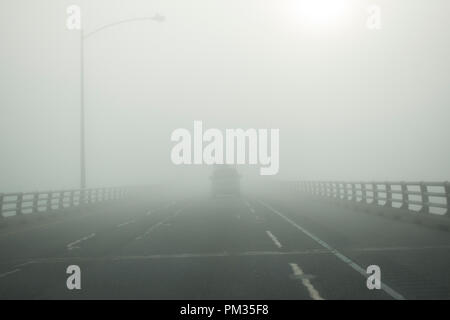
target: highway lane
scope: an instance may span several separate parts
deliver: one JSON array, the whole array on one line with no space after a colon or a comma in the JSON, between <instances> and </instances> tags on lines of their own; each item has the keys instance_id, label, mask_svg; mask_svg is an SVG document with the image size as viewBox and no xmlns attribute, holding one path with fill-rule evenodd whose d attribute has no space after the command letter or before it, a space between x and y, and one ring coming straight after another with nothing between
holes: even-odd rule
<instances>
[{"instance_id":1,"label":"highway lane","mask_svg":"<svg viewBox=\"0 0 450 320\"><path fill-rule=\"evenodd\" d=\"M450 266L450 233L428 229L421 226L391 220L296 197L251 195L240 198L217 198L199 197L188 199L156 199L138 202L117 202L98 206L89 213L78 218L40 228L25 227L12 233L6 228L0 231L0 298L63 299L118 299L340 299L449 298L449 278L446 273L436 274ZM370 264L379 264L382 271L382 280L390 290L367 290L365 277L342 256L364 270ZM66 267L72 264L79 265L82 271L82 289L70 291L66 287Z\"/></svg>"},{"instance_id":2,"label":"highway lane","mask_svg":"<svg viewBox=\"0 0 450 320\"><path fill-rule=\"evenodd\" d=\"M450 299L450 293L450 234L449 232L384 217L355 210L351 206L313 200L308 197L296 197L284 196L280 194L273 198L271 204L283 212L289 217L313 233L320 235L321 239L332 245L354 261L358 261L360 265L368 266L375 263L381 267L383 279L408 299Z\"/></svg>"}]
</instances>

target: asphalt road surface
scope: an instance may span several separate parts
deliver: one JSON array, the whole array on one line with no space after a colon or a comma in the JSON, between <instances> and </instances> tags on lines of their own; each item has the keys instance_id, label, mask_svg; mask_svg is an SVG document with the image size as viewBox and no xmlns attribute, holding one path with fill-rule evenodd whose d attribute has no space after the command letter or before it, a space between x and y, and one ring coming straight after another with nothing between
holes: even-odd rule
<instances>
[{"instance_id":1,"label":"asphalt road surface","mask_svg":"<svg viewBox=\"0 0 450 320\"><path fill-rule=\"evenodd\" d=\"M156 199L117 201L50 214L16 225L3 226L0 230L0 299L294 299L450 299L450 232L443 231L356 211L349 208L296 197L250 195L239 197L210 198L206 196L183 199L162 198ZM81 290L68 290L66 283L68 276L66 270L69 265L78 265L81 271ZM381 289L368 290L366 268L370 265L378 265L381 271Z\"/></svg>"}]
</instances>

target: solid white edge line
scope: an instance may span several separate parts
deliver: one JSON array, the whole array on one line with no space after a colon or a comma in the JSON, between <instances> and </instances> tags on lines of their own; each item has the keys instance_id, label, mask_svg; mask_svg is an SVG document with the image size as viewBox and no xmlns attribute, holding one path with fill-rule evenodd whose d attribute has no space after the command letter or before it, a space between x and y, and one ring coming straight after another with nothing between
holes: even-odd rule
<instances>
[{"instance_id":1,"label":"solid white edge line","mask_svg":"<svg viewBox=\"0 0 450 320\"><path fill-rule=\"evenodd\" d=\"M323 247L328 250L339 259L348 265L367 279L367 274L365 270L360 266L325 242L284 215L283 214L261 200L256 200L260 203L267 208L281 217L313 240L320 244ZM399 293L386 284L381 281L381 289L394 299L399 300L406 300L404 296Z\"/></svg>"}]
</instances>

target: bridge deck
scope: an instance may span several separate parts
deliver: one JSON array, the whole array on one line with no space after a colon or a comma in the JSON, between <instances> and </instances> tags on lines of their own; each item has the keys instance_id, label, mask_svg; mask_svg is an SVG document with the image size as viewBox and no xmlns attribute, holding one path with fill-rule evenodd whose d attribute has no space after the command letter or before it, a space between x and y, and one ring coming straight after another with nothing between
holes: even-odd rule
<instances>
[{"instance_id":1,"label":"bridge deck","mask_svg":"<svg viewBox=\"0 0 450 320\"><path fill-rule=\"evenodd\" d=\"M20 225L4 227L0 231L0 298L63 299L94 298L175 299L420 299L450 299L450 233L360 212L347 208L305 199L256 195L239 198L193 198L176 201L165 199L137 202L117 201L86 209L75 209L70 213ZM368 290L363 272L370 265L380 265L383 290ZM81 266L82 289L69 291L66 286L66 267L73 264Z\"/></svg>"}]
</instances>

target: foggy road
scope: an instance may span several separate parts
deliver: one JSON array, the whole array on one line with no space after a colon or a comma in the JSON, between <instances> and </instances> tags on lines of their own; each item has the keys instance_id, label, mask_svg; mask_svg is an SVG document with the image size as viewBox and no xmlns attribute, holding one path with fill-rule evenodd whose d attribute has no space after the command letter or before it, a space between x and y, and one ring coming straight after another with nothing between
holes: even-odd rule
<instances>
[{"instance_id":1,"label":"foggy road","mask_svg":"<svg viewBox=\"0 0 450 320\"><path fill-rule=\"evenodd\" d=\"M295 299L450 299L450 233L365 213L304 198L277 197L268 195L250 195L239 197L195 197L186 199L124 200L75 209L64 214L58 213L15 226L7 226L0 229L0 299ZM370 265L378 265L381 269L382 290L369 290L366 285L365 269ZM70 265L78 265L81 269L81 290L68 290L66 268Z\"/></svg>"}]
</instances>

